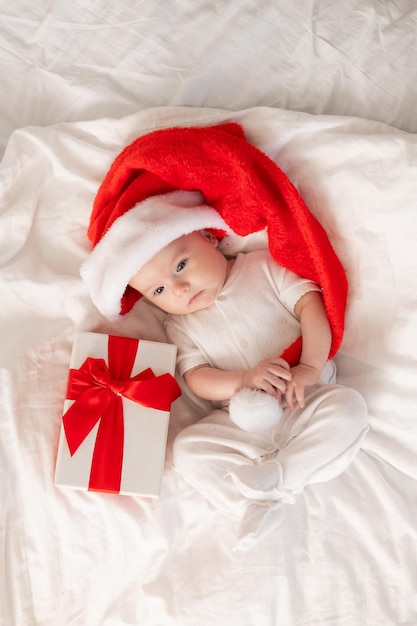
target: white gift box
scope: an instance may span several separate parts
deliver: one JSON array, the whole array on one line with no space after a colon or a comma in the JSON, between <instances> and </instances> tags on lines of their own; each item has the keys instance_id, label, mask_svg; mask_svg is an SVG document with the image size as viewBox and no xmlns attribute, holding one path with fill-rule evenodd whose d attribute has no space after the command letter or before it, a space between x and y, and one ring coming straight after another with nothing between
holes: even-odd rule
<instances>
[{"instance_id":1,"label":"white gift box","mask_svg":"<svg viewBox=\"0 0 417 626\"><path fill-rule=\"evenodd\" d=\"M170 412L142 405L137 401L133 401L116 392L111 392L121 396L123 435L123 447L120 482L120 489L99 489L89 486L92 463L101 417L73 454L71 455L63 422L61 426L55 474L55 485L84 490L110 491L114 493L155 497L159 496L164 465ZM176 345L142 340L127 340L134 342L138 341L136 354L129 379L150 367L156 377L169 374L173 376L175 370L176 354ZM71 356L70 370L80 370L87 359L102 359L109 365L109 336L97 333L85 332L76 335ZM64 403L64 415L75 402L67 398ZM172 384L176 386L175 382L169 377ZM175 397L180 394L179 389Z\"/></svg>"}]
</instances>

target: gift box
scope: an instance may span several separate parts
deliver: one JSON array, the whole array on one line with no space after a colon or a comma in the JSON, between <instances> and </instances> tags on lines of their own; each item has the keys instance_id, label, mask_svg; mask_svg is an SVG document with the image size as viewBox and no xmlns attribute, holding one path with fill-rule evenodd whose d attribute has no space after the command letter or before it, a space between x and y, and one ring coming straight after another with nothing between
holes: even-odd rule
<instances>
[{"instance_id":1,"label":"gift box","mask_svg":"<svg viewBox=\"0 0 417 626\"><path fill-rule=\"evenodd\" d=\"M180 389L173 376L175 368L176 346L169 344L96 333L85 332L76 335L72 352L56 464L55 485L85 490L155 497L159 496L164 464L171 403L181 394Z\"/></svg>"}]
</instances>

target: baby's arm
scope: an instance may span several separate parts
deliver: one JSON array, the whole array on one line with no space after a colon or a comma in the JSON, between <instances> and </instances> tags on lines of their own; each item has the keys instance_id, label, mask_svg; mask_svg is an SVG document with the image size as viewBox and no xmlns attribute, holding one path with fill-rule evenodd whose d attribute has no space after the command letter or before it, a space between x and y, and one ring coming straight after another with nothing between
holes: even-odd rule
<instances>
[{"instance_id":1,"label":"baby's arm","mask_svg":"<svg viewBox=\"0 0 417 626\"><path fill-rule=\"evenodd\" d=\"M207 366L198 366L186 372L184 378L187 384L197 396L208 400L217 401L230 400L235 393L245 387L262 390L280 398L285 391L287 385L286 381L292 379L287 362L277 357L260 361L254 368L247 370L224 371Z\"/></svg>"},{"instance_id":2,"label":"baby's arm","mask_svg":"<svg viewBox=\"0 0 417 626\"><path fill-rule=\"evenodd\" d=\"M299 364L291 369L293 379L288 383L285 397L290 408L294 409L294 395L301 407L304 407L304 391L306 387L316 384L328 359L332 338L330 326L325 310L321 293L316 291L310 291L303 295L296 304L295 311L300 320L302 336L302 352Z\"/></svg>"}]
</instances>

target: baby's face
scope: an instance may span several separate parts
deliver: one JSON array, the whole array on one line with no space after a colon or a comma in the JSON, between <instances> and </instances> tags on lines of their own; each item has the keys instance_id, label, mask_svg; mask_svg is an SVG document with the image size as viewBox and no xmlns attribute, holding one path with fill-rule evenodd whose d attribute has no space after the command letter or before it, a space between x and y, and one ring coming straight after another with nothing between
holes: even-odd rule
<instances>
[{"instance_id":1,"label":"baby's face","mask_svg":"<svg viewBox=\"0 0 417 626\"><path fill-rule=\"evenodd\" d=\"M195 232L176 239L158 253L139 270L129 283L132 287L138 291L151 302L166 312L174 314L184 314L194 312L206 308L215 302L224 285L229 269L229 262L217 248L217 238L206 236L199 232Z\"/></svg>"}]
</instances>

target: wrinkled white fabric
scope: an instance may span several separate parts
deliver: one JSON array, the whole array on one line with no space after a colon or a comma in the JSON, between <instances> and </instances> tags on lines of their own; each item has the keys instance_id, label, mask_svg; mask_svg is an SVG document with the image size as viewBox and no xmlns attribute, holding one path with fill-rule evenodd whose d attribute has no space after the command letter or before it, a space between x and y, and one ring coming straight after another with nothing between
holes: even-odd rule
<instances>
[{"instance_id":1,"label":"wrinkled white fabric","mask_svg":"<svg viewBox=\"0 0 417 626\"><path fill-rule=\"evenodd\" d=\"M417 19L414 0L385 3L369 0L232 2L224 3L189 0L135 4L131 0L66 3L1 0L1 146L10 137L0 170L0 291L1 297L0 404L0 624L22 626L143 626L276 626L300 624L342 626L413 626L417 623L416 568L417 559L416 436L417 323L416 274L417 123L415 34ZM94 195L108 167L123 146L143 132L176 124L211 124L230 120L241 122L250 141L261 148L286 171L326 230L347 272L350 288L343 346L336 358L339 383L359 389L367 402L371 429L351 466L334 480L309 485L285 511L278 528L248 552L233 552L239 523L217 511L171 467L171 440L178 431L207 413L187 392L173 407L162 496L158 501L56 489L53 485L56 451L72 341L76 331L86 329L166 341L161 316L141 301L130 318L117 325L105 322L94 308L77 272L90 251L85 235Z\"/></svg>"}]
</instances>

